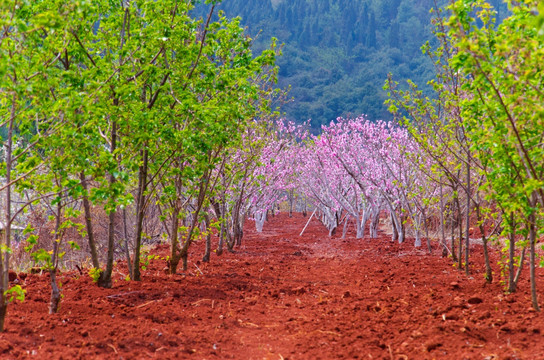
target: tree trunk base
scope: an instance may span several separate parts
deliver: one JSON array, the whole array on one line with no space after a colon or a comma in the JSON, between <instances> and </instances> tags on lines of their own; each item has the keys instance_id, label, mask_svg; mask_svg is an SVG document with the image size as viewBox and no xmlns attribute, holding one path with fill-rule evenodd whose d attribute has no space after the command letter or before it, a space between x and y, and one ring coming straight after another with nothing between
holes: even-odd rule
<instances>
[{"instance_id":1,"label":"tree trunk base","mask_svg":"<svg viewBox=\"0 0 544 360\"><path fill-rule=\"evenodd\" d=\"M181 260L182 258L182 261L183 271L187 271L188 267L188 257L185 253L185 255L182 255Z\"/></svg>"},{"instance_id":2,"label":"tree trunk base","mask_svg":"<svg viewBox=\"0 0 544 360\"><path fill-rule=\"evenodd\" d=\"M56 282L56 271L50 271L51 287L51 294L49 308L49 314L54 314L58 312L61 296L60 290Z\"/></svg>"},{"instance_id":3,"label":"tree trunk base","mask_svg":"<svg viewBox=\"0 0 544 360\"><path fill-rule=\"evenodd\" d=\"M168 262L168 272L170 275L174 275L177 273L177 269L179 262L179 258L171 258Z\"/></svg>"},{"instance_id":4,"label":"tree trunk base","mask_svg":"<svg viewBox=\"0 0 544 360\"><path fill-rule=\"evenodd\" d=\"M102 272L97 282L97 285L102 288L111 288L112 286L111 274L110 276L105 276L104 272L103 274Z\"/></svg>"},{"instance_id":5,"label":"tree trunk base","mask_svg":"<svg viewBox=\"0 0 544 360\"><path fill-rule=\"evenodd\" d=\"M8 305L6 301L6 299L4 296L2 305L0 305L0 332L4 332L5 328L4 330L5 321L7 314L7 309ZM3 296L1 293L0 296Z\"/></svg>"}]
</instances>

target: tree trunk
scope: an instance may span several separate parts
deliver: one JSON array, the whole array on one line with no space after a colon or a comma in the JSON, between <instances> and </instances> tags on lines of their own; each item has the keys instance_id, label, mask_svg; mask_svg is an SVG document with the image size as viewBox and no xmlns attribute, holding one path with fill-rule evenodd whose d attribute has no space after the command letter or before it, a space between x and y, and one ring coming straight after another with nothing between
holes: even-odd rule
<instances>
[{"instance_id":1,"label":"tree trunk","mask_svg":"<svg viewBox=\"0 0 544 360\"><path fill-rule=\"evenodd\" d=\"M536 235L536 221L534 212L529 215L529 228L530 256L530 278L531 292L532 306L536 311L540 311L538 303L537 293L536 288L536 276L535 272L536 264L536 255L535 244L537 240Z\"/></svg>"},{"instance_id":2,"label":"tree trunk","mask_svg":"<svg viewBox=\"0 0 544 360\"><path fill-rule=\"evenodd\" d=\"M451 221L450 220L451 226L451 248L452 260L454 263L457 262L457 257L455 243L455 228L456 224L455 217L453 209L452 210L450 215Z\"/></svg>"},{"instance_id":3,"label":"tree trunk","mask_svg":"<svg viewBox=\"0 0 544 360\"><path fill-rule=\"evenodd\" d=\"M417 247L421 247L422 241L421 243L420 224L420 214L416 214L416 215L414 218L415 222L414 226L415 230L415 241L414 246Z\"/></svg>"},{"instance_id":4,"label":"tree trunk","mask_svg":"<svg viewBox=\"0 0 544 360\"><path fill-rule=\"evenodd\" d=\"M372 221L371 221L369 230L370 232L370 237L372 238L376 238L378 237L377 233L377 229L379 224L379 218L380 210L379 208L375 208L372 212Z\"/></svg>"},{"instance_id":5,"label":"tree trunk","mask_svg":"<svg viewBox=\"0 0 544 360\"><path fill-rule=\"evenodd\" d=\"M221 224L219 236L218 247L216 250L216 254L219 256L223 254L224 236L224 226L225 228L223 216L225 212L224 207L223 205L218 202L213 202L214 211L215 211L217 218L217 220L221 220Z\"/></svg>"},{"instance_id":6,"label":"tree trunk","mask_svg":"<svg viewBox=\"0 0 544 360\"><path fill-rule=\"evenodd\" d=\"M509 279L508 277L509 283L508 290L511 294L516 291L516 284L514 280L515 276L514 261L515 263L515 231L516 225L514 221L514 215L515 214L511 213L510 218L510 223L511 231L510 229L509 250L509 258L508 269Z\"/></svg>"},{"instance_id":7,"label":"tree trunk","mask_svg":"<svg viewBox=\"0 0 544 360\"><path fill-rule=\"evenodd\" d=\"M183 270L186 271L187 271L188 267L188 252L184 252L181 254L182 266Z\"/></svg>"},{"instance_id":8,"label":"tree trunk","mask_svg":"<svg viewBox=\"0 0 544 360\"><path fill-rule=\"evenodd\" d=\"M51 294L49 308L49 314L54 314L58 312L58 309L61 297L60 289L59 288L56 281L56 277L57 269L55 268L56 269L51 269L49 270L50 278L51 290Z\"/></svg>"},{"instance_id":9,"label":"tree trunk","mask_svg":"<svg viewBox=\"0 0 544 360\"><path fill-rule=\"evenodd\" d=\"M441 240L442 252L442 256L447 256L448 252L446 240L445 230L445 221L444 212L445 210L443 200L443 186L441 182L440 184L440 211L441 233Z\"/></svg>"},{"instance_id":10,"label":"tree trunk","mask_svg":"<svg viewBox=\"0 0 544 360\"><path fill-rule=\"evenodd\" d=\"M239 218L237 222L233 224L234 228L233 229L235 244L236 246L240 247L241 245L242 233L239 221L241 220Z\"/></svg>"},{"instance_id":11,"label":"tree trunk","mask_svg":"<svg viewBox=\"0 0 544 360\"><path fill-rule=\"evenodd\" d=\"M364 228L360 219L359 216L357 216L355 217L356 227L356 239L360 239L363 238L364 232Z\"/></svg>"},{"instance_id":12,"label":"tree trunk","mask_svg":"<svg viewBox=\"0 0 544 360\"><path fill-rule=\"evenodd\" d=\"M345 239L348 227L349 221L349 214L345 216L344 223L342 235L342 239Z\"/></svg>"},{"instance_id":13,"label":"tree trunk","mask_svg":"<svg viewBox=\"0 0 544 360\"><path fill-rule=\"evenodd\" d=\"M134 243L134 256L132 261L133 269L132 271L133 275L133 280L137 281L141 281L140 263L141 243L143 227L143 221L145 213L145 202L146 200L145 193L147 189L148 157L148 151L147 148L141 151L143 162L139 168L137 201L136 210L137 219Z\"/></svg>"},{"instance_id":14,"label":"tree trunk","mask_svg":"<svg viewBox=\"0 0 544 360\"><path fill-rule=\"evenodd\" d=\"M180 210L174 205L172 216L170 246L170 257L168 261L168 267L170 275L176 274L178 265L180 260L178 250L179 240L179 236L178 232L179 228L179 216Z\"/></svg>"},{"instance_id":15,"label":"tree trunk","mask_svg":"<svg viewBox=\"0 0 544 360\"><path fill-rule=\"evenodd\" d=\"M291 218L293 213L293 208L294 194L294 190L290 190L289 193L289 218Z\"/></svg>"},{"instance_id":16,"label":"tree trunk","mask_svg":"<svg viewBox=\"0 0 544 360\"><path fill-rule=\"evenodd\" d=\"M490 263L488 245L488 240L484 232L484 228L483 224L481 225L480 226L480 230L482 234L484 257L486 272L485 278L488 283L492 283L493 279L492 269Z\"/></svg>"},{"instance_id":17,"label":"tree trunk","mask_svg":"<svg viewBox=\"0 0 544 360\"><path fill-rule=\"evenodd\" d=\"M481 218L481 212L479 203L476 203L475 206L477 220L480 232L482 237L484 256L485 267L486 271L485 278L488 283L492 283L493 279L492 269L491 268L489 256L488 241L485 230L485 225Z\"/></svg>"},{"instance_id":18,"label":"tree trunk","mask_svg":"<svg viewBox=\"0 0 544 360\"><path fill-rule=\"evenodd\" d=\"M517 287L523 267L524 262L527 248L525 246L522 250L522 251L519 262L519 266L514 279L514 283L516 287Z\"/></svg>"},{"instance_id":19,"label":"tree trunk","mask_svg":"<svg viewBox=\"0 0 544 360\"><path fill-rule=\"evenodd\" d=\"M112 284L111 278L113 269L114 255L115 233L115 219L116 207L115 203L112 209L111 208L109 213L108 236L108 249L106 265L106 269L100 275L98 282L98 287L111 288ZM114 119L112 124L111 145L111 153L114 154L116 150L117 134L117 125ZM114 175L110 172L109 179L109 184L111 190L116 182ZM115 99L114 104L118 103Z\"/></svg>"},{"instance_id":20,"label":"tree trunk","mask_svg":"<svg viewBox=\"0 0 544 360\"><path fill-rule=\"evenodd\" d=\"M179 264L180 259L181 261L181 257L178 252L175 255L171 256L168 262L168 268L169 274L173 275L177 273L177 269Z\"/></svg>"},{"instance_id":21,"label":"tree trunk","mask_svg":"<svg viewBox=\"0 0 544 360\"><path fill-rule=\"evenodd\" d=\"M5 295L3 295L1 296L0 305L0 327L1 331L0 332L4 332L4 327L5 321L7 314L7 308L8 304Z\"/></svg>"},{"instance_id":22,"label":"tree trunk","mask_svg":"<svg viewBox=\"0 0 544 360\"><path fill-rule=\"evenodd\" d=\"M432 254L432 248L430 239L429 235L428 224L427 218L425 212L423 214L423 220L425 229L426 243L428 248L429 254Z\"/></svg>"},{"instance_id":23,"label":"tree trunk","mask_svg":"<svg viewBox=\"0 0 544 360\"><path fill-rule=\"evenodd\" d=\"M233 210L232 217L232 236L233 246L236 245L240 245L239 242L240 242L239 235L239 230L240 212L241 208L244 189L242 188L240 195L237 200Z\"/></svg>"},{"instance_id":24,"label":"tree trunk","mask_svg":"<svg viewBox=\"0 0 544 360\"><path fill-rule=\"evenodd\" d=\"M469 264L470 242L470 238L469 234L470 228L470 215L471 193L471 177L470 170L471 172L470 161L471 161L470 150L467 150L467 174L466 181L467 179L466 190L466 197L467 195L466 204L467 208L466 209L466 232L465 255L465 272L467 276L470 274Z\"/></svg>"},{"instance_id":25,"label":"tree trunk","mask_svg":"<svg viewBox=\"0 0 544 360\"><path fill-rule=\"evenodd\" d=\"M84 171L80 172L80 181L82 186L84 190L84 194L82 200L83 203L85 220L89 246L91 254L91 260L94 268L99 270L100 264L98 256L92 223L90 204L88 196L88 186Z\"/></svg>"},{"instance_id":26,"label":"tree trunk","mask_svg":"<svg viewBox=\"0 0 544 360\"><path fill-rule=\"evenodd\" d=\"M264 211L257 211L255 214L256 231L260 233L263 231L264 223L266 219L266 215L268 211L268 210Z\"/></svg>"},{"instance_id":27,"label":"tree trunk","mask_svg":"<svg viewBox=\"0 0 544 360\"><path fill-rule=\"evenodd\" d=\"M391 214L393 222L394 228L395 228L393 232L393 237L396 238L399 244L404 242L404 229L401 218L400 220L396 213L392 210L391 209ZM396 234L395 232L396 229Z\"/></svg>"},{"instance_id":28,"label":"tree trunk","mask_svg":"<svg viewBox=\"0 0 544 360\"><path fill-rule=\"evenodd\" d=\"M459 198L458 195L455 199L457 209L457 213L459 237L458 261L458 268L459 270L463 269L462 263L463 257L463 226L462 215Z\"/></svg>"},{"instance_id":29,"label":"tree trunk","mask_svg":"<svg viewBox=\"0 0 544 360\"><path fill-rule=\"evenodd\" d=\"M132 263L130 255L129 244L128 238L127 219L126 208L123 208L123 222L124 244L125 256L127 263L127 267L129 274L130 279L133 279L133 272Z\"/></svg>"},{"instance_id":30,"label":"tree trunk","mask_svg":"<svg viewBox=\"0 0 544 360\"><path fill-rule=\"evenodd\" d=\"M187 266L188 250L193 241L193 233L198 224L198 218L203 205L205 199L205 195L209 181L209 177L210 173L209 173L203 177L200 184L199 193L197 200L196 208L194 212L191 224L187 233L187 236L179 253L180 256L183 263L183 270L186 271L187 270Z\"/></svg>"},{"instance_id":31,"label":"tree trunk","mask_svg":"<svg viewBox=\"0 0 544 360\"><path fill-rule=\"evenodd\" d=\"M370 212L367 206L366 205L363 209L363 213L360 220L357 236L357 238L364 238L364 233L366 225Z\"/></svg>"},{"instance_id":32,"label":"tree trunk","mask_svg":"<svg viewBox=\"0 0 544 360\"><path fill-rule=\"evenodd\" d=\"M53 314L57 313L61 297L59 288L56 281L56 277L58 266L60 245L63 237L63 230L60 229L61 225L62 211L63 204L60 200L57 204L57 209L54 234L56 240L53 243L53 251L51 256L52 268L49 269L51 289L51 292L49 308L49 314ZM57 195L61 198L61 192ZM59 183L63 183L60 180Z\"/></svg>"},{"instance_id":33,"label":"tree trunk","mask_svg":"<svg viewBox=\"0 0 544 360\"><path fill-rule=\"evenodd\" d=\"M10 255L8 249L10 248L11 236L11 187L12 153L14 124L16 113L16 93L13 97L7 137L5 141L5 152L6 170L5 180L7 185L6 189L5 206L5 218L4 238L2 243L5 247L5 249L0 249L0 332L4 331L5 318L7 314L8 300L5 294L9 287L9 273Z\"/></svg>"},{"instance_id":34,"label":"tree trunk","mask_svg":"<svg viewBox=\"0 0 544 360\"><path fill-rule=\"evenodd\" d=\"M220 256L223 254L224 238L225 234L225 224L222 222L221 224L219 240L218 245L216 252L217 255Z\"/></svg>"},{"instance_id":35,"label":"tree trunk","mask_svg":"<svg viewBox=\"0 0 544 360\"><path fill-rule=\"evenodd\" d=\"M416 228L415 231L415 236L414 247L418 248L421 247L422 244L421 240L421 236L420 232L418 228Z\"/></svg>"},{"instance_id":36,"label":"tree trunk","mask_svg":"<svg viewBox=\"0 0 544 360\"><path fill-rule=\"evenodd\" d=\"M519 258L519 264L518 271L516 271L516 275L514 278L514 283L516 284L516 288L519 281L519 279L521 275L521 271L523 268L523 264L525 261L525 254L527 251L527 247L524 247L522 251L521 249L521 255Z\"/></svg>"},{"instance_id":37,"label":"tree trunk","mask_svg":"<svg viewBox=\"0 0 544 360\"><path fill-rule=\"evenodd\" d=\"M207 231L205 247L205 253L202 260L204 262L208 262L210 261L211 249L211 237L210 220L209 215L205 215L205 222Z\"/></svg>"},{"instance_id":38,"label":"tree trunk","mask_svg":"<svg viewBox=\"0 0 544 360\"><path fill-rule=\"evenodd\" d=\"M5 265L4 252L0 256L1 285L0 286L0 332L4 332L4 326L7 314L8 302L7 296L3 293L8 290L9 284L9 279L8 275L9 271L9 267ZM4 234L5 237L5 231Z\"/></svg>"},{"instance_id":39,"label":"tree trunk","mask_svg":"<svg viewBox=\"0 0 544 360\"><path fill-rule=\"evenodd\" d=\"M108 232L108 251L107 255L106 268L100 275L98 282L98 287L108 288L112 288L112 282L111 278L113 269L114 255L114 248L115 232L114 234L115 226L115 211L112 210L109 215Z\"/></svg>"},{"instance_id":40,"label":"tree trunk","mask_svg":"<svg viewBox=\"0 0 544 360\"><path fill-rule=\"evenodd\" d=\"M391 211L390 215L392 228L392 241L394 242L398 239L399 235L397 229L396 224L393 213Z\"/></svg>"},{"instance_id":41,"label":"tree trunk","mask_svg":"<svg viewBox=\"0 0 544 360\"><path fill-rule=\"evenodd\" d=\"M241 246L244 232L244 226L246 217L246 213L244 213L239 219L239 221L237 225L238 226L236 236L236 240L237 246Z\"/></svg>"},{"instance_id":42,"label":"tree trunk","mask_svg":"<svg viewBox=\"0 0 544 360\"><path fill-rule=\"evenodd\" d=\"M225 230L226 230L226 241L227 249L229 252L233 252L234 247L235 243L234 235L230 228L227 227Z\"/></svg>"}]
</instances>

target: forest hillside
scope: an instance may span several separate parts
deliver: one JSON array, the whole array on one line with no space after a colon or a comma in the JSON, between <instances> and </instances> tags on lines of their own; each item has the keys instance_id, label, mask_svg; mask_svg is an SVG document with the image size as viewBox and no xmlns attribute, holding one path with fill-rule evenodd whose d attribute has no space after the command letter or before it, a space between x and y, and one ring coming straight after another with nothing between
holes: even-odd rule
<instances>
[{"instance_id":1,"label":"forest hillside","mask_svg":"<svg viewBox=\"0 0 544 360\"><path fill-rule=\"evenodd\" d=\"M290 88L289 96L293 100L282 107L287 119L302 122L310 118L314 129L340 116L367 114L373 120L382 119L387 120L391 117L384 103L387 95L382 88L388 73L392 73L397 80L403 84L408 78L420 85L425 85L433 76L433 67L431 62L421 50L421 46L427 41L433 41L431 20L433 15L430 11L433 7L446 5L444 0L224 0L217 8L223 10L228 17L240 16L250 35L256 39L255 46L260 50L269 45L271 37L276 37L283 46L283 56L278 59L279 71L279 87ZM507 7L501 0L492 0L500 19L506 15ZM195 10L198 15L205 16L210 5L200 5Z\"/></svg>"}]
</instances>

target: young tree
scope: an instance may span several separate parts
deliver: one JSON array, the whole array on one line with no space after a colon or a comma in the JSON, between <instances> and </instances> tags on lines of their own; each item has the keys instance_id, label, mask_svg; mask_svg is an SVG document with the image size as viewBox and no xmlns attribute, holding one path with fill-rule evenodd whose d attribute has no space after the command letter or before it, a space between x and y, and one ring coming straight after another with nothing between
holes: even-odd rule
<instances>
[{"instance_id":1,"label":"young tree","mask_svg":"<svg viewBox=\"0 0 544 360\"><path fill-rule=\"evenodd\" d=\"M29 188L28 179L30 175L43 171L43 163L41 158L31 153L40 145L46 142L66 124L66 119L54 103L58 81L59 62L65 53L59 44L67 47L69 42L65 30L70 18L68 14L79 7L72 4L56 7L52 6L60 11L50 11L44 2L24 3L19 4L15 1L5 1L0 4L1 20L0 51L0 127L7 129L6 136L2 138L4 148L2 152L2 176L4 181L0 186L0 190L3 194L3 220L4 229L0 249L0 331L3 331L8 302L8 274L10 263L11 229L17 218L29 204L39 199L30 198L19 207L12 202L15 187L22 191Z\"/></svg>"},{"instance_id":2,"label":"young tree","mask_svg":"<svg viewBox=\"0 0 544 360\"><path fill-rule=\"evenodd\" d=\"M472 79L464 87L471 95L462 102L462 114L470 131L468 135L472 140L481 162L487 163L488 192L508 216L513 217L506 229L511 230L515 224L527 224L520 231L528 235L530 250L530 275L533 308L539 310L536 288L535 270L536 262L535 243L542 226L544 203L544 147L542 141L544 93L541 86L544 74L541 59L544 54L544 39L538 31L536 10L539 1L508 1L513 13L500 24L496 24L494 10L485 0L469 1L457 0L449 6L452 16L449 22L449 33L456 50L452 65L456 71L461 71Z\"/></svg>"},{"instance_id":3,"label":"young tree","mask_svg":"<svg viewBox=\"0 0 544 360\"><path fill-rule=\"evenodd\" d=\"M179 64L171 63L172 68L181 69L172 80L179 80L179 86L171 87L172 106L174 127L170 139L175 141L164 144L176 160L179 168L171 168L177 176L163 176L161 181L166 181L162 188L172 190L170 199L179 205L188 194L196 201L192 209L185 212L192 219L192 223L181 233L181 241L178 241L179 217L172 217L170 271L174 274L180 260L186 265L188 250L193 241L194 231L199 222L200 212L217 183L217 177L213 170L217 166L221 166L224 151L239 144L242 135L250 120L269 113L269 99L273 92L270 86L275 80L277 71L274 65L277 52L273 41L270 49L258 56L254 57L251 50L251 39L246 36L237 19L229 20L221 13L217 22L210 21L213 11L213 5L202 31L194 28L186 44L195 44L186 49L177 49L184 52L184 57L175 57ZM167 183L173 179L178 183Z\"/></svg>"}]
</instances>

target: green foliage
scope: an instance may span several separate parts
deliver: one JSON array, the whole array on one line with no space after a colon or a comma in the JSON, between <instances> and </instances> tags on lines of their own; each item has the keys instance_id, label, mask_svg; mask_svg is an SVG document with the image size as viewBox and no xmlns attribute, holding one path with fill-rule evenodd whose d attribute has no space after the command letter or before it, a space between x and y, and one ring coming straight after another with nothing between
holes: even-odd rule
<instances>
[{"instance_id":1,"label":"green foliage","mask_svg":"<svg viewBox=\"0 0 544 360\"><path fill-rule=\"evenodd\" d=\"M450 35L459 51L452 60L452 66L473 79L462 88L466 95L461 106L474 150L481 161L489 166L487 173L487 190L491 197L498 202L505 213L514 214L517 222L528 222L531 215L536 214L539 223L544 205L544 180L542 176L544 168L544 149L540 137L544 125L542 116L544 95L541 90L544 70L542 63L544 38L538 36L534 25L536 1L525 1L511 5L513 14L497 26L494 12L486 1L457 1L450 6L453 15L450 20Z\"/></svg>"},{"instance_id":2,"label":"green foliage","mask_svg":"<svg viewBox=\"0 0 544 360\"><path fill-rule=\"evenodd\" d=\"M0 251L3 253L7 254L11 254L12 252L12 251L11 247L8 247L8 246L4 244L0 244Z\"/></svg>"},{"instance_id":3,"label":"green foliage","mask_svg":"<svg viewBox=\"0 0 544 360\"><path fill-rule=\"evenodd\" d=\"M96 283L100 279L102 272L103 274L103 269L97 268L91 268L88 273L92 280Z\"/></svg>"},{"instance_id":4,"label":"green foliage","mask_svg":"<svg viewBox=\"0 0 544 360\"><path fill-rule=\"evenodd\" d=\"M32 191L42 194L53 193L52 206L60 205L67 196L76 199L87 194L94 205L102 205L108 214L135 202L132 190L144 161L142 153L150 152L149 173L158 179L167 178L164 173L171 171L190 195L204 175L217 165L222 151L238 141L249 120L270 113L272 92L270 86L276 79L277 70L274 65L278 50L273 40L269 48L256 55L251 50L252 41L246 35L238 19L229 20L220 12L204 31L202 22L194 21L188 14L192 2L142 0L117 3L105 1L40 1L10 6L3 3L2 8L7 14L15 8L13 16L2 17L7 29L1 49L2 53L0 68L2 94L0 112L2 118L9 118L11 109L16 109L14 142L25 145L13 150L17 158L15 169L18 175L25 174L16 184L20 192ZM81 173L92 178L96 186L85 194L77 176ZM83 225L64 219L59 230L75 226L83 234ZM76 217L75 213L65 213L65 218ZM35 238L30 238L29 246L35 244Z\"/></svg>"},{"instance_id":5,"label":"green foliage","mask_svg":"<svg viewBox=\"0 0 544 360\"><path fill-rule=\"evenodd\" d=\"M37 235L33 234L27 237L26 241L28 245L23 249L27 252L33 251L32 250L37 243L38 237Z\"/></svg>"},{"instance_id":6,"label":"green foliage","mask_svg":"<svg viewBox=\"0 0 544 360\"><path fill-rule=\"evenodd\" d=\"M390 76L385 86L392 98L388 102L391 110L404 124L432 162L428 175L436 181L449 183L453 200L458 201L465 191L467 201L474 205L479 225L485 225L485 220L503 218L502 236L508 236L509 241L525 240L507 244L502 250L501 273L509 276L508 289L515 291L514 268L521 265L520 249L530 246L530 270L533 307L538 310L535 281L535 245L544 225L544 147L541 140L542 136L544 107L543 78L544 38L539 35L538 9L536 0L508 1L511 12L504 20L498 16L498 8L483 0L457 0L448 5L446 13L439 12L436 35L441 43L435 52L429 52L432 47L428 44L422 49L432 56L438 72L436 79L430 82L437 96L430 99L411 82L409 91L402 91ZM486 262L487 276L492 276L490 265ZM469 174L476 170L477 180ZM488 200L487 205L481 201L484 197Z\"/></svg>"},{"instance_id":7,"label":"green foliage","mask_svg":"<svg viewBox=\"0 0 544 360\"><path fill-rule=\"evenodd\" d=\"M25 295L27 291L24 289L19 285L16 285L9 288L9 289L4 292L4 296L8 299L8 302L12 302L15 300L17 300L23 303L25 299Z\"/></svg>"},{"instance_id":8,"label":"green foliage","mask_svg":"<svg viewBox=\"0 0 544 360\"><path fill-rule=\"evenodd\" d=\"M38 266L45 270L53 270L54 268L53 261L52 257L53 251L48 251L45 249L41 248L36 251L31 253L31 257Z\"/></svg>"},{"instance_id":9,"label":"green foliage","mask_svg":"<svg viewBox=\"0 0 544 360\"><path fill-rule=\"evenodd\" d=\"M145 271L149 266L151 261L160 259L160 256L155 254L150 254L148 250L141 250L140 257L140 259L141 269Z\"/></svg>"},{"instance_id":10,"label":"green foliage","mask_svg":"<svg viewBox=\"0 0 544 360\"><path fill-rule=\"evenodd\" d=\"M68 241L68 243L70 246L71 250L80 250L80 247L78 243L74 241Z\"/></svg>"}]
</instances>

